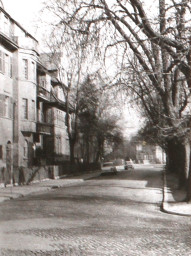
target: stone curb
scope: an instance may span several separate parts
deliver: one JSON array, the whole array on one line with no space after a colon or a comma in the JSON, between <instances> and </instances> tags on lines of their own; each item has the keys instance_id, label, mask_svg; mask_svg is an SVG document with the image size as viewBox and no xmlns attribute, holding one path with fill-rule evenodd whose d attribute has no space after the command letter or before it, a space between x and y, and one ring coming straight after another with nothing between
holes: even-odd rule
<instances>
[{"instance_id":1,"label":"stone curb","mask_svg":"<svg viewBox=\"0 0 191 256\"><path fill-rule=\"evenodd\" d=\"M184 202L169 202L169 200L168 195L170 190L167 185L166 177L166 173L167 172L163 171L163 197L161 207L161 211L165 212L166 213L175 215L182 216L190 217L191 215L191 204Z\"/></svg>"}]
</instances>

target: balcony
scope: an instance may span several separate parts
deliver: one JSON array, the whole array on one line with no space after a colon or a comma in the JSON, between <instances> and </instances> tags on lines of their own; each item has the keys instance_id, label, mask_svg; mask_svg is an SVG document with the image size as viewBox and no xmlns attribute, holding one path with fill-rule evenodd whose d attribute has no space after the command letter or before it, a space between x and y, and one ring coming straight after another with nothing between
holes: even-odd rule
<instances>
[{"instance_id":1,"label":"balcony","mask_svg":"<svg viewBox=\"0 0 191 256\"><path fill-rule=\"evenodd\" d=\"M53 131L52 128L52 124L48 123L37 122L37 133L47 135L52 135Z\"/></svg>"},{"instance_id":2,"label":"balcony","mask_svg":"<svg viewBox=\"0 0 191 256\"><path fill-rule=\"evenodd\" d=\"M38 88L37 93L38 97L39 97L45 101L50 101L50 92L48 91L43 87L38 85Z\"/></svg>"},{"instance_id":3,"label":"balcony","mask_svg":"<svg viewBox=\"0 0 191 256\"><path fill-rule=\"evenodd\" d=\"M20 130L23 132L28 133L32 133L36 132L36 126L35 122L27 121L29 120L22 120L21 123Z\"/></svg>"},{"instance_id":4,"label":"balcony","mask_svg":"<svg viewBox=\"0 0 191 256\"><path fill-rule=\"evenodd\" d=\"M0 32L0 39L3 46L4 46L11 51L14 51L18 49L18 42L16 37L10 37L5 34L1 31Z\"/></svg>"},{"instance_id":5,"label":"balcony","mask_svg":"<svg viewBox=\"0 0 191 256\"><path fill-rule=\"evenodd\" d=\"M32 51L38 52L38 42L29 34L25 31L25 35L23 36L19 36L17 39L19 47L29 50L34 50Z\"/></svg>"}]
</instances>

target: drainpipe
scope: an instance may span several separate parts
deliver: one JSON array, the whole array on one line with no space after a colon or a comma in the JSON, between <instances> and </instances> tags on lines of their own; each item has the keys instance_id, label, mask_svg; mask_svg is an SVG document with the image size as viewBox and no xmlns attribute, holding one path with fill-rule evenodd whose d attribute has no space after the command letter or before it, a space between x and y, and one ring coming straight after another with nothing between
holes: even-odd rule
<instances>
[{"instance_id":1,"label":"drainpipe","mask_svg":"<svg viewBox=\"0 0 191 256\"><path fill-rule=\"evenodd\" d=\"M11 153L11 185L15 184L14 183L14 175L13 171L14 161L13 157L14 159L14 154L13 150L14 152L15 138L15 118L16 108L16 104L17 103L13 102L13 127L12 138Z\"/></svg>"}]
</instances>

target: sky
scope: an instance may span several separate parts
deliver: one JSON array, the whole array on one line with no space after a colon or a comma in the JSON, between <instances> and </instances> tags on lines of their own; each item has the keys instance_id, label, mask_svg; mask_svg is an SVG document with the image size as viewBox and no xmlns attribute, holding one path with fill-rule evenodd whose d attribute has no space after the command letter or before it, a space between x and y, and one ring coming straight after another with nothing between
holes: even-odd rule
<instances>
[{"instance_id":1,"label":"sky","mask_svg":"<svg viewBox=\"0 0 191 256\"><path fill-rule=\"evenodd\" d=\"M35 25L36 23L35 22L39 17L39 13L42 7L42 4L43 0L2 0L5 10L11 17L19 23L30 33L35 37L37 36L38 38L38 34L36 32L37 30ZM36 38L37 40L39 39L37 38Z\"/></svg>"}]
</instances>

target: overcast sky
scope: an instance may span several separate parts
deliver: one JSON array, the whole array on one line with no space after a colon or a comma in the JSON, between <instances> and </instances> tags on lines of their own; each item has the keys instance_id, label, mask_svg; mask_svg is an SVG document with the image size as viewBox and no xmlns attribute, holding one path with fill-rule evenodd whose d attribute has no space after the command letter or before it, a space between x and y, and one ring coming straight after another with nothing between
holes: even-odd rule
<instances>
[{"instance_id":1,"label":"overcast sky","mask_svg":"<svg viewBox=\"0 0 191 256\"><path fill-rule=\"evenodd\" d=\"M34 36L36 36L36 31L35 22L39 17L39 12L42 6L42 4L43 0L2 0L5 10L6 11L10 14L12 18L22 25L26 30Z\"/></svg>"}]
</instances>

